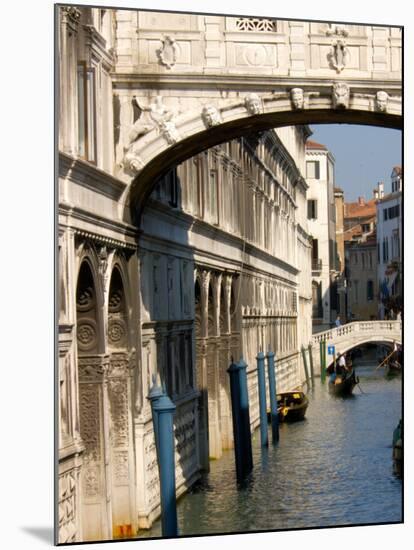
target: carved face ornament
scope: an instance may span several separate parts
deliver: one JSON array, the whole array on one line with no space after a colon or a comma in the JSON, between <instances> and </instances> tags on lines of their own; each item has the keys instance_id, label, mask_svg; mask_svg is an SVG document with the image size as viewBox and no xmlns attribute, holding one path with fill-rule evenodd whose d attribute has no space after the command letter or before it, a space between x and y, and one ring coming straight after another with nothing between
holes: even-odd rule
<instances>
[{"instance_id":1,"label":"carved face ornament","mask_svg":"<svg viewBox=\"0 0 414 550\"><path fill-rule=\"evenodd\" d=\"M253 115L257 114L261 112L261 102L260 97L256 94L253 93L248 95L245 99L245 106L249 114Z\"/></svg>"},{"instance_id":2,"label":"carved face ornament","mask_svg":"<svg viewBox=\"0 0 414 550\"><path fill-rule=\"evenodd\" d=\"M212 105L208 105L203 108L202 113L202 118L207 128L218 125L221 123L220 115L217 109L217 108Z\"/></svg>"},{"instance_id":3,"label":"carved face ornament","mask_svg":"<svg viewBox=\"0 0 414 550\"><path fill-rule=\"evenodd\" d=\"M385 91L378 91L376 95L376 100L377 110L381 112L386 112L387 110L389 96L388 95Z\"/></svg>"},{"instance_id":4,"label":"carved face ornament","mask_svg":"<svg viewBox=\"0 0 414 550\"><path fill-rule=\"evenodd\" d=\"M335 108L347 108L349 104L349 87L346 83L340 82L333 85L333 103Z\"/></svg>"},{"instance_id":5,"label":"carved face ornament","mask_svg":"<svg viewBox=\"0 0 414 550\"><path fill-rule=\"evenodd\" d=\"M302 89L300 88L293 88L291 91L291 98L293 106L296 109L303 109L304 105L304 94Z\"/></svg>"}]
</instances>

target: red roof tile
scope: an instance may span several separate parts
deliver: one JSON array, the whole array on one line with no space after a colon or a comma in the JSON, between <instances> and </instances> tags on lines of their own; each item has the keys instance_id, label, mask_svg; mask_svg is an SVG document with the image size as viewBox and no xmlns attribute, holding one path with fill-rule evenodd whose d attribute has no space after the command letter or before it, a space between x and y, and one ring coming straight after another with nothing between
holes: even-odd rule
<instances>
[{"instance_id":1,"label":"red roof tile","mask_svg":"<svg viewBox=\"0 0 414 550\"><path fill-rule=\"evenodd\" d=\"M344 218L357 218L371 216L371 217L376 215L376 199L371 199L373 200L365 201L363 205L358 202L346 203L344 205Z\"/></svg>"},{"instance_id":2,"label":"red roof tile","mask_svg":"<svg viewBox=\"0 0 414 550\"><path fill-rule=\"evenodd\" d=\"M308 139L305 145L307 149L312 149L327 150L326 146L324 145Z\"/></svg>"}]
</instances>

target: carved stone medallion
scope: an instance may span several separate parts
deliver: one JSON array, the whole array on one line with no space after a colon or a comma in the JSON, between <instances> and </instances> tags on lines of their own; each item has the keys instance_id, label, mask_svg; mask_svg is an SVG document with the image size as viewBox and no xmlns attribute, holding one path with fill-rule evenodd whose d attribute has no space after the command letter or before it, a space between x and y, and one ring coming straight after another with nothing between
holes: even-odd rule
<instances>
[{"instance_id":1,"label":"carved stone medallion","mask_svg":"<svg viewBox=\"0 0 414 550\"><path fill-rule=\"evenodd\" d=\"M81 319L77 326L77 339L78 345L80 350L84 351L88 351L92 349L96 346L97 342L97 333L96 324L93 319Z\"/></svg>"},{"instance_id":2,"label":"carved stone medallion","mask_svg":"<svg viewBox=\"0 0 414 550\"><path fill-rule=\"evenodd\" d=\"M165 36L162 42L162 47L156 50L156 53L160 63L170 69L175 65L179 52L179 47L177 43L174 39L169 36Z\"/></svg>"}]
</instances>

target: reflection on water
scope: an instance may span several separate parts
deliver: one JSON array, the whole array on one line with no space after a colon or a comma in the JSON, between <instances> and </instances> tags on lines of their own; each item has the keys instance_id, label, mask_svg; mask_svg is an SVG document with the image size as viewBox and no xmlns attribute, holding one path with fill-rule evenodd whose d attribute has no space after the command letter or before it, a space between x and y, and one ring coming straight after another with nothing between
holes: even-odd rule
<instances>
[{"instance_id":1,"label":"reflection on water","mask_svg":"<svg viewBox=\"0 0 414 550\"><path fill-rule=\"evenodd\" d=\"M327 386L316 380L315 389L309 393L309 405L305 421L293 424L280 424L280 441L275 447L270 443L268 450L261 451L259 429L253 436L254 470L241 488L237 488L233 451L227 451L220 460L211 462L211 471L202 481L178 502L179 535L187 535L287 529L307 527L393 522L402 522L402 483L392 473L392 434L401 416L401 382L399 378L385 379L383 373L370 366L357 368L360 384L349 399L329 395ZM151 530L140 532L139 537L161 537L161 526L158 520Z\"/></svg>"}]
</instances>

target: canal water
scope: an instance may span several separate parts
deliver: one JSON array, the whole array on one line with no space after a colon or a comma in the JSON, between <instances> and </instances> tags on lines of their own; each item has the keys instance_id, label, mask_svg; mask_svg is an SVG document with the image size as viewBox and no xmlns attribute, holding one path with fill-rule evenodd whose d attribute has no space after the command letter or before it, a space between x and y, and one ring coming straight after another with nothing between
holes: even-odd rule
<instances>
[{"instance_id":1,"label":"canal water","mask_svg":"<svg viewBox=\"0 0 414 550\"><path fill-rule=\"evenodd\" d=\"M323 385L319 379L315 379L315 389L308 392L309 404L305 421L280 425L280 442L273 447L269 428L269 449L262 450L260 446L260 433L257 429L253 436L254 469L242 488L236 485L234 451L227 451L221 459L210 462L211 470L192 491L178 501L178 523L180 536L220 533L230 533L317 527L402 522L402 481L393 475L392 458L392 437L402 413L401 378L385 379L383 369L375 370L375 366L363 366L355 368L361 382L354 390L354 395L345 399L329 395L327 384ZM138 537L162 537L161 526L158 520L150 531L141 531Z\"/></svg>"}]
</instances>

